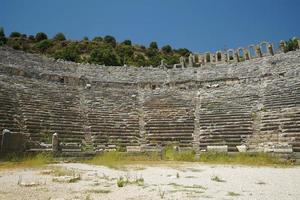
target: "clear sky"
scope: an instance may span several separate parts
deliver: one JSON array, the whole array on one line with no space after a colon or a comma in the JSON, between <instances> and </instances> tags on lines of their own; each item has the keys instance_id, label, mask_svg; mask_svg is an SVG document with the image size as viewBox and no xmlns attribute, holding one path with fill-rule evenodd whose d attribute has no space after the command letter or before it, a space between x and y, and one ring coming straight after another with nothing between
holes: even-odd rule
<instances>
[{"instance_id":1,"label":"clear sky","mask_svg":"<svg viewBox=\"0 0 300 200\"><path fill-rule=\"evenodd\" d=\"M160 47L169 43L174 48L185 47L195 52L215 51L219 49L241 47L257 43L264 40L277 43L280 39L288 39L294 36L300 36L300 0L0 0L0 26L3 26L7 35L14 30L30 35L40 31L47 33L51 37L58 32L63 32L69 39L82 39L85 35L91 39L95 36L113 35L119 41L126 39L131 39L133 43L147 45L152 41L156 41Z\"/></svg>"}]
</instances>

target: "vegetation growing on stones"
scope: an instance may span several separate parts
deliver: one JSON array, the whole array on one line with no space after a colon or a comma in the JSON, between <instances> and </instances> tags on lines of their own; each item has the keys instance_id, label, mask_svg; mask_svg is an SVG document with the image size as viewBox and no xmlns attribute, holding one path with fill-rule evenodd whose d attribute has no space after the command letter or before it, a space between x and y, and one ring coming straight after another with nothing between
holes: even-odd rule
<instances>
[{"instance_id":1,"label":"vegetation growing on stones","mask_svg":"<svg viewBox=\"0 0 300 200\"><path fill-rule=\"evenodd\" d=\"M296 50L298 47L298 43L296 39L288 39L290 40L286 41L285 52L292 51Z\"/></svg>"}]
</instances>

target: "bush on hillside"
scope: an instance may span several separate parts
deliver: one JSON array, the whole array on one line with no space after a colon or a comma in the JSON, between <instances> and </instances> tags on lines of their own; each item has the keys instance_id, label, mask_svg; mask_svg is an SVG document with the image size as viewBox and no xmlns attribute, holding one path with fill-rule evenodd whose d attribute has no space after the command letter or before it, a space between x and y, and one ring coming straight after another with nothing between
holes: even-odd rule
<instances>
[{"instance_id":1,"label":"bush on hillside","mask_svg":"<svg viewBox=\"0 0 300 200\"><path fill-rule=\"evenodd\" d=\"M41 42L40 41L48 39L47 35L45 33L41 32L40 32L36 34L35 39L37 42Z\"/></svg>"}]
</instances>

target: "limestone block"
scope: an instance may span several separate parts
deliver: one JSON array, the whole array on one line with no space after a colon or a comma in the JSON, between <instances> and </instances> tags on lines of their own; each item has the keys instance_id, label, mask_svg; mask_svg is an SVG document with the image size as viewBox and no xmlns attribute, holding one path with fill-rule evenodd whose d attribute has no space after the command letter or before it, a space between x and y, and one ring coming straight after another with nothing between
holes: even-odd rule
<instances>
[{"instance_id":1,"label":"limestone block","mask_svg":"<svg viewBox=\"0 0 300 200\"><path fill-rule=\"evenodd\" d=\"M126 151L129 152L141 152L141 147L139 146L126 146Z\"/></svg>"},{"instance_id":2,"label":"limestone block","mask_svg":"<svg viewBox=\"0 0 300 200\"><path fill-rule=\"evenodd\" d=\"M221 146L207 146L207 151L210 152L228 152L228 146L227 145L223 145Z\"/></svg>"},{"instance_id":3,"label":"limestone block","mask_svg":"<svg viewBox=\"0 0 300 200\"><path fill-rule=\"evenodd\" d=\"M293 149L291 148L276 148L272 151L275 153L293 153Z\"/></svg>"},{"instance_id":4,"label":"limestone block","mask_svg":"<svg viewBox=\"0 0 300 200\"><path fill-rule=\"evenodd\" d=\"M245 145L239 145L237 146L236 146L239 152L246 152L247 150L247 146Z\"/></svg>"},{"instance_id":5,"label":"limestone block","mask_svg":"<svg viewBox=\"0 0 300 200\"><path fill-rule=\"evenodd\" d=\"M9 130L5 129L4 129L2 133L1 150L1 152L5 153L14 152L21 152L25 150L25 148L24 135L20 133L11 133Z\"/></svg>"}]
</instances>

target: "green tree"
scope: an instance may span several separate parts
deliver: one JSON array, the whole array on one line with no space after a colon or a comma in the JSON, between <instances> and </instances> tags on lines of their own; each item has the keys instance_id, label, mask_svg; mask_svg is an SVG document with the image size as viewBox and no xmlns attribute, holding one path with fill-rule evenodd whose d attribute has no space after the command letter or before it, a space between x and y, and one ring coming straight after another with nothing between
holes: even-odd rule
<instances>
[{"instance_id":1,"label":"green tree","mask_svg":"<svg viewBox=\"0 0 300 200\"><path fill-rule=\"evenodd\" d=\"M113 50L111 46L107 45L105 45L100 48L96 49L95 49L91 52L89 60L90 63L95 63L110 66L116 66L120 65L120 63L117 56Z\"/></svg>"},{"instance_id":2,"label":"green tree","mask_svg":"<svg viewBox=\"0 0 300 200\"><path fill-rule=\"evenodd\" d=\"M116 47L116 39L112 36L108 35L104 37L104 42L111 45L112 47Z\"/></svg>"},{"instance_id":3,"label":"green tree","mask_svg":"<svg viewBox=\"0 0 300 200\"><path fill-rule=\"evenodd\" d=\"M35 37L35 39L38 43L39 42L43 40L48 39L47 35L46 34L42 32L38 32Z\"/></svg>"},{"instance_id":4,"label":"green tree","mask_svg":"<svg viewBox=\"0 0 300 200\"><path fill-rule=\"evenodd\" d=\"M150 58L158 55L158 50L153 48L148 48L146 51L146 56Z\"/></svg>"},{"instance_id":5,"label":"green tree","mask_svg":"<svg viewBox=\"0 0 300 200\"><path fill-rule=\"evenodd\" d=\"M153 42L150 43L149 48L154 49L158 49L158 47L157 43L153 41Z\"/></svg>"},{"instance_id":6,"label":"green tree","mask_svg":"<svg viewBox=\"0 0 300 200\"><path fill-rule=\"evenodd\" d=\"M165 53L167 54L172 53L172 47L170 45L166 45L161 48L164 54Z\"/></svg>"},{"instance_id":7,"label":"green tree","mask_svg":"<svg viewBox=\"0 0 300 200\"><path fill-rule=\"evenodd\" d=\"M28 38L30 41L34 41L35 39L33 35L29 35Z\"/></svg>"},{"instance_id":8,"label":"green tree","mask_svg":"<svg viewBox=\"0 0 300 200\"><path fill-rule=\"evenodd\" d=\"M131 40L127 40L129 39L125 40L120 44L131 46L132 44Z\"/></svg>"},{"instance_id":9,"label":"green tree","mask_svg":"<svg viewBox=\"0 0 300 200\"><path fill-rule=\"evenodd\" d=\"M190 52L188 49L184 48L180 48L174 51L182 56L187 56L191 53Z\"/></svg>"},{"instance_id":10,"label":"green tree","mask_svg":"<svg viewBox=\"0 0 300 200\"><path fill-rule=\"evenodd\" d=\"M7 41L5 35L5 33L3 27L0 27L0 46L7 43L5 42Z\"/></svg>"},{"instance_id":11,"label":"green tree","mask_svg":"<svg viewBox=\"0 0 300 200\"><path fill-rule=\"evenodd\" d=\"M74 44L67 46L62 49L59 50L54 53L54 57L57 59L63 59L68 61L79 62L80 60L80 55L78 50L75 44Z\"/></svg>"},{"instance_id":12,"label":"green tree","mask_svg":"<svg viewBox=\"0 0 300 200\"><path fill-rule=\"evenodd\" d=\"M64 34L60 32L61 33L57 33L53 38L53 40L58 41L65 41L66 39L65 35Z\"/></svg>"},{"instance_id":13,"label":"green tree","mask_svg":"<svg viewBox=\"0 0 300 200\"><path fill-rule=\"evenodd\" d=\"M97 36L93 38L93 41L96 42L102 42L103 40L103 38L99 36Z\"/></svg>"},{"instance_id":14,"label":"green tree","mask_svg":"<svg viewBox=\"0 0 300 200\"><path fill-rule=\"evenodd\" d=\"M17 32L11 32L10 37L11 38L17 38L21 37L21 33Z\"/></svg>"},{"instance_id":15,"label":"green tree","mask_svg":"<svg viewBox=\"0 0 300 200\"><path fill-rule=\"evenodd\" d=\"M140 67L141 66L146 66L147 64L145 57L141 54L137 54L133 59L131 63L130 61L129 64L133 64L132 65Z\"/></svg>"},{"instance_id":16,"label":"green tree","mask_svg":"<svg viewBox=\"0 0 300 200\"><path fill-rule=\"evenodd\" d=\"M128 45L123 44L119 46L116 49L116 51L119 57L120 57L121 65L127 64L130 59L132 59L134 52L134 50L132 46L128 46Z\"/></svg>"}]
</instances>

